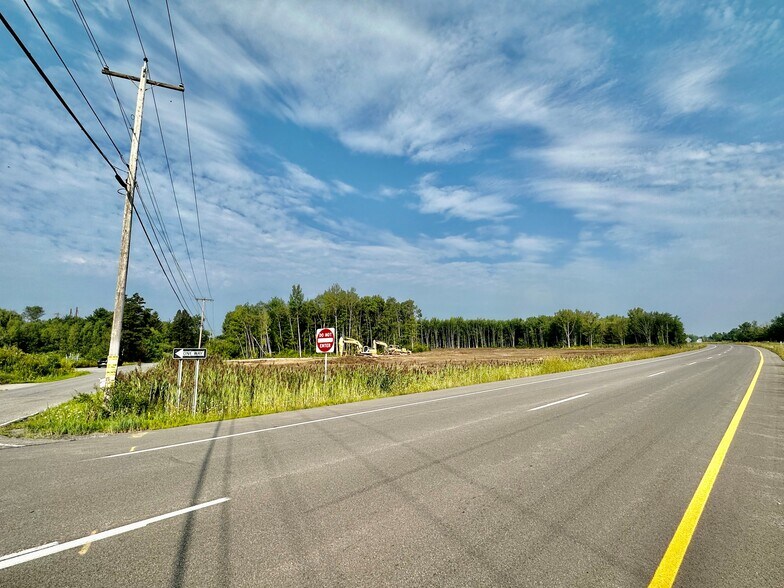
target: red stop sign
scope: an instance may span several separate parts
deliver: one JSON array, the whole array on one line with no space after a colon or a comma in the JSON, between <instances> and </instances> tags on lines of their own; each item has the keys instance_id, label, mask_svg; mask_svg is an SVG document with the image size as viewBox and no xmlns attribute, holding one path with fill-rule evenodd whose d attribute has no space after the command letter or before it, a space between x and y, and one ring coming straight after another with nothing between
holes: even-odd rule
<instances>
[{"instance_id":1,"label":"red stop sign","mask_svg":"<svg viewBox=\"0 0 784 588\"><path fill-rule=\"evenodd\" d=\"M333 328L323 328L316 331L316 350L320 353L329 353L334 351L335 341L335 333Z\"/></svg>"}]
</instances>

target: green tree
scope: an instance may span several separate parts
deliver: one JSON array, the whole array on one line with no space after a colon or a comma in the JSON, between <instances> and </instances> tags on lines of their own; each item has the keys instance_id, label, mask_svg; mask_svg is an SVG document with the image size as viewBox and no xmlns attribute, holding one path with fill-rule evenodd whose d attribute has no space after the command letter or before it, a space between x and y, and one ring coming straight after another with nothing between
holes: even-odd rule
<instances>
[{"instance_id":1,"label":"green tree","mask_svg":"<svg viewBox=\"0 0 784 588\"><path fill-rule=\"evenodd\" d=\"M223 323L223 338L232 344L225 348L232 357L259 358L269 352L270 347L268 335L269 331L269 315L263 304L245 304L237 306L227 314Z\"/></svg>"},{"instance_id":2,"label":"green tree","mask_svg":"<svg viewBox=\"0 0 784 588\"><path fill-rule=\"evenodd\" d=\"M294 327L291 321L293 317L296 326L296 338L299 357L302 357L301 316L304 303L304 295L301 287L298 283L292 286L288 304L290 321L290 328L293 339L294 337Z\"/></svg>"},{"instance_id":3,"label":"green tree","mask_svg":"<svg viewBox=\"0 0 784 588\"><path fill-rule=\"evenodd\" d=\"M157 336L161 329L162 324L158 317L157 312L147 308L144 300L137 292L130 297L126 297L125 307L123 315L123 322L120 349L120 354L123 361L149 361L156 358L156 352L158 351Z\"/></svg>"},{"instance_id":4,"label":"green tree","mask_svg":"<svg viewBox=\"0 0 784 588\"><path fill-rule=\"evenodd\" d=\"M784 314L783 312L771 321L770 325L767 327L766 338L770 341L784 341Z\"/></svg>"},{"instance_id":5,"label":"green tree","mask_svg":"<svg viewBox=\"0 0 784 588\"><path fill-rule=\"evenodd\" d=\"M579 311L566 309L562 309L554 314L554 322L561 330L567 347L571 347L572 338L576 331L579 320Z\"/></svg>"},{"instance_id":6,"label":"green tree","mask_svg":"<svg viewBox=\"0 0 784 588\"><path fill-rule=\"evenodd\" d=\"M580 331L583 337L588 340L588 345L592 348L596 339L601 344L601 330L602 324L600 320L600 314L588 311L578 311Z\"/></svg>"},{"instance_id":7,"label":"green tree","mask_svg":"<svg viewBox=\"0 0 784 588\"><path fill-rule=\"evenodd\" d=\"M196 347L198 344L198 337L200 317L196 316L191 316L185 309L180 309L176 313L173 319L166 330L167 332L167 338L172 347Z\"/></svg>"},{"instance_id":8,"label":"green tree","mask_svg":"<svg viewBox=\"0 0 784 588\"><path fill-rule=\"evenodd\" d=\"M641 308L637 307L628 311L629 324L628 325L629 335L633 337L638 344L644 342L650 347L653 343L653 335L655 323L654 317L651 313L647 312Z\"/></svg>"},{"instance_id":9,"label":"green tree","mask_svg":"<svg viewBox=\"0 0 784 588\"><path fill-rule=\"evenodd\" d=\"M628 332L628 327L629 321L628 317L617 315L610 315L604 318L604 330L609 341L616 344L625 345L626 339Z\"/></svg>"},{"instance_id":10,"label":"green tree","mask_svg":"<svg viewBox=\"0 0 784 588\"><path fill-rule=\"evenodd\" d=\"M40 320L45 313L44 308L38 305L33 306L26 306L22 314L25 321L31 322L35 322Z\"/></svg>"}]
</instances>

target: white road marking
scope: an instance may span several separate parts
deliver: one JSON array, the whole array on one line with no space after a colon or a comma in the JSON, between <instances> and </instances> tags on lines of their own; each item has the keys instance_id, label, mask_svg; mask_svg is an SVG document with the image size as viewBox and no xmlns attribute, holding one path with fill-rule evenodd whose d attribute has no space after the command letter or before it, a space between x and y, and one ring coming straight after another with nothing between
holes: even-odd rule
<instances>
[{"instance_id":1,"label":"white road marking","mask_svg":"<svg viewBox=\"0 0 784 588\"><path fill-rule=\"evenodd\" d=\"M689 366L694 365L699 362L692 362L686 365Z\"/></svg>"},{"instance_id":2,"label":"white road marking","mask_svg":"<svg viewBox=\"0 0 784 588\"><path fill-rule=\"evenodd\" d=\"M540 380L524 382L453 395L361 411L304 421L262 428L243 432L210 437L155 447L129 452L114 454L88 459L82 461L92 461L139 455L152 452L227 439L303 426L355 417L370 414L457 399L515 388L536 385L624 369L641 365L637 362L610 366L604 369L596 368L589 372L575 373ZM686 355L701 353L714 348L702 349L676 356L671 355L647 360L638 360L647 364L680 358Z\"/></svg>"},{"instance_id":3,"label":"white road marking","mask_svg":"<svg viewBox=\"0 0 784 588\"><path fill-rule=\"evenodd\" d=\"M667 373L664 371L660 371L662 372L656 372L658 373L651 374L647 376L649 378L661 375Z\"/></svg>"},{"instance_id":4,"label":"white road marking","mask_svg":"<svg viewBox=\"0 0 784 588\"><path fill-rule=\"evenodd\" d=\"M145 527L150 524L171 518L228 501L228 497L221 498L168 513L112 529L99 533L90 535L61 544L55 542L5 556L0 557L0 570L8 568L37 559L112 537Z\"/></svg>"},{"instance_id":5,"label":"white road marking","mask_svg":"<svg viewBox=\"0 0 784 588\"><path fill-rule=\"evenodd\" d=\"M536 411L566 402L586 396L591 393L584 393L556 401L543 405L529 409L528 412Z\"/></svg>"},{"instance_id":6,"label":"white road marking","mask_svg":"<svg viewBox=\"0 0 784 588\"><path fill-rule=\"evenodd\" d=\"M55 541L47 544L36 547L31 548L10 554L4 556L0 556L0 562L12 558L24 555L33 552L54 546L59 543Z\"/></svg>"},{"instance_id":7,"label":"white road marking","mask_svg":"<svg viewBox=\"0 0 784 588\"><path fill-rule=\"evenodd\" d=\"M710 356L705 359L707 360L713 359L713 356Z\"/></svg>"},{"instance_id":8,"label":"white road marking","mask_svg":"<svg viewBox=\"0 0 784 588\"><path fill-rule=\"evenodd\" d=\"M13 447L17 448L19 447L23 447L23 445L17 444L4 443L0 443L0 447Z\"/></svg>"}]
</instances>

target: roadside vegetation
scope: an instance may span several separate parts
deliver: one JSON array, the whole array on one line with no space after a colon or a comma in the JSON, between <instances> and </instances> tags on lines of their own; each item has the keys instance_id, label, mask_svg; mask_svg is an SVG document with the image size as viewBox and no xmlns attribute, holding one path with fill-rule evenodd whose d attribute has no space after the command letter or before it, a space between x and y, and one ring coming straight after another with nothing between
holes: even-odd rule
<instances>
[{"instance_id":1,"label":"roadside vegetation","mask_svg":"<svg viewBox=\"0 0 784 588\"><path fill-rule=\"evenodd\" d=\"M83 375L89 372L75 370L75 362L63 358L57 353L33 354L25 353L14 347L0 347L0 384L31 383L49 382Z\"/></svg>"},{"instance_id":2,"label":"roadside vegetation","mask_svg":"<svg viewBox=\"0 0 784 588\"><path fill-rule=\"evenodd\" d=\"M330 405L579 369L666 355L700 347L615 348L612 352L549 356L523 361L476 361L458 364L443 363L423 364L340 364L330 365L327 383L323 382L323 366L316 362L303 365L245 365L213 358L202 363L197 411L193 417L191 402L193 387L192 363L187 363L179 403L177 391L177 362L167 359L149 371L118 374L116 383L105 403L102 392L84 394L23 421L0 429L0 434L14 436L57 436L152 429Z\"/></svg>"},{"instance_id":3,"label":"roadside vegetation","mask_svg":"<svg viewBox=\"0 0 784 588\"><path fill-rule=\"evenodd\" d=\"M784 359L784 343L757 342L752 345L759 347L767 349L777 354L780 358Z\"/></svg>"}]
</instances>

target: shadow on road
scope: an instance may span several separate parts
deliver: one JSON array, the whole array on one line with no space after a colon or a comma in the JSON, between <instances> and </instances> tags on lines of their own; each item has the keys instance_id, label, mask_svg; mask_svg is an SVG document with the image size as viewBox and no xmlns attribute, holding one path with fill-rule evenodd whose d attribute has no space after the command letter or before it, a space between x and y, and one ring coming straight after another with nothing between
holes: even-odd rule
<instances>
[{"instance_id":1,"label":"shadow on road","mask_svg":"<svg viewBox=\"0 0 784 588\"><path fill-rule=\"evenodd\" d=\"M170 584L171 588L177 588L182 587L186 576L188 561L194 529L196 511L187 514L184 528L181 535L177 552L172 563L172 576ZM217 564L223 573L218 574L219 582L210 585L217 586L229 586L231 521L229 507L229 503L225 502L219 506L221 519L219 528L220 540L218 560ZM207 449L201 464L191 496L190 505L195 505L202 501L201 495L207 476L217 442L208 443ZM233 447L233 439L229 437L223 469L222 484L222 496L229 496L230 475ZM213 437L220 435L226 421L218 421L212 433ZM236 423L231 419L228 434L233 434Z\"/></svg>"}]
</instances>

